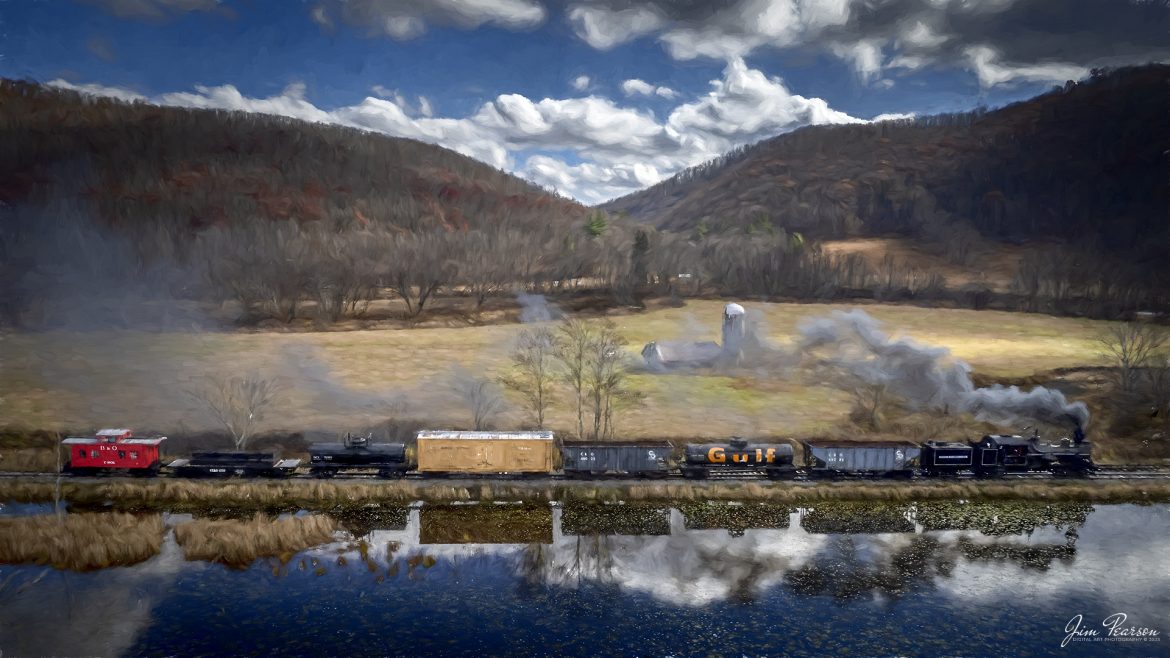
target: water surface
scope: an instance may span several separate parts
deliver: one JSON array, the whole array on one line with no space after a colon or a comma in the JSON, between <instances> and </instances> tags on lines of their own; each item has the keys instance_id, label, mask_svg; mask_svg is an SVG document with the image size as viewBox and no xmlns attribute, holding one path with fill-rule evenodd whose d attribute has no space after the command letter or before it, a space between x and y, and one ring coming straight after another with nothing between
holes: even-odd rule
<instances>
[{"instance_id":1,"label":"water surface","mask_svg":"<svg viewBox=\"0 0 1170 658\"><path fill-rule=\"evenodd\" d=\"M168 515L158 554L133 566L81 571L25 564L0 566L0 649L4 655L658 655L1161 656L1170 652L1170 506L887 504L863 506L829 502L814 508L690 503L676 507L646 505L529 507L516 505L418 506L336 514L337 529L327 543L234 564L231 558L188 559L196 541L173 529L192 520L190 515ZM1159 630L1160 637L1125 641L1107 636L1101 621L1117 612L1127 615L1125 625ZM261 541L256 520L243 516L215 528L240 526L247 541ZM1100 636L1064 639L1074 617ZM28 506L6 506L1 514L35 514Z\"/></svg>"}]
</instances>

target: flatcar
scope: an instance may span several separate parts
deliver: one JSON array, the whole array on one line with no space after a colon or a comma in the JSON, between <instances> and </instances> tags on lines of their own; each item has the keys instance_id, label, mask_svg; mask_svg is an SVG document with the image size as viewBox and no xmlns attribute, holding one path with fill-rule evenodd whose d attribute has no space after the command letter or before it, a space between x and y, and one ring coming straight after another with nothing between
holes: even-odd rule
<instances>
[{"instance_id":1,"label":"flatcar","mask_svg":"<svg viewBox=\"0 0 1170 658\"><path fill-rule=\"evenodd\" d=\"M101 429L92 437L70 437L63 440L62 444L68 447L70 457L63 470L78 475L90 475L100 473L124 473L143 476L152 476L158 473L160 466L160 446L167 436L146 437L134 437L131 429Z\"/></svg>"},{"instance_id":2,"label":"flatcar","mask_svg":"<svg viewBox=\"0 0 1170 658\"><path fill-rule=\"evenodd\" d=\"M204 478L253 477L286 477L292 475L300 464L300 459L279 459L271 452L230 452L204 451L195 453L189 458L181 458L173 461L166 467L178 477Z\"/></svg>"},{"instance_id":3,"label":"flatcar","mask_svg":"<svg viewBox=\"0 0 1170 658\"><path fill-rule=\"evenodd\" d=\"M410 468L404 443L371 443L372 436L356 436L348 433L341 443L315 443L310 446L310 471L314 476L331 477L339 473L345 473L375 470L380 477L403 477Z\"/></svg>"},{"instance_id":4,"label":"flatcar","mask_svg":"<svg viewBox=\"0 0 1170 658\"><path fill-rule=\"evenodd\" d=\"M670 474L674 469L672 457L674 448L668 443L566 443L561 450L563 473L570 477L584 477L610 475L622 475L640 477L663 477Z\"/></svg>"},{"instance_id":5,"label":"flatcar","mask_svg":"<svg viewBox=\"0 0 1170 658\"><path fill-rule=\"evenodd\" d=\"M697 478L762 475L774 479L790 475L794 472L793 461L794 450L788 443L749 443L746 439L735 437L724 443L686 444L684 462L680 470L684 477Z\"/></svg>"}]
</instances>

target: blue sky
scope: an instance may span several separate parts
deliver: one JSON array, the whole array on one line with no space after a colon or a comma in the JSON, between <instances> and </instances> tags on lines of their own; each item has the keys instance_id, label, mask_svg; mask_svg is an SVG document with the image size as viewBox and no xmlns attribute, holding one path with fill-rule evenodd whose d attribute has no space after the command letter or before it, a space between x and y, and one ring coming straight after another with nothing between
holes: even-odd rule
<instances>
[{"instance_id":1,"label":"blue sky","mask_svg":"<svg viewBox=\"0 0 1170 658\"><path fill-rule=\"evenodd\" d=\"M679 2L495 0L0 0L0 76L35 80L92 92L165 104L250 110L352 125L442 144L590 203L629 193L733 148L813 123L861 121L884 115L930 114L1005 104L1086 74L1090 67L1165 60L1170 52L1170 10L1164 2L1083 0L1080 12L1066 12L1072 0L689 0Z\"/></svg>"}]
</instances>

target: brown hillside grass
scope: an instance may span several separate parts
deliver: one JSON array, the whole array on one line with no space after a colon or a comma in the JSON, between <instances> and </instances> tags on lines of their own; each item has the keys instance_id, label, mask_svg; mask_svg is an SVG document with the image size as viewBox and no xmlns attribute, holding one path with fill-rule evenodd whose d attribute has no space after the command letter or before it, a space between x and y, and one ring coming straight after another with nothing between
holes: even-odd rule
<instances>
[{"instance_id":1,"label":"brown hillside grass","mask_svg":"<svg viewBox=\"0 0 1170 658\"><path fill-rule=\"evenodd\" d=\"M950 288L959 288L968 284L981 284L996 292L1007 292L1020 262L1028 250L1024 247L994 242L993 248L983 248L972 254L969 265L960 265L949 261L940 255L925 248L922 243L904 238L890 237L824 241L822 247L826 253L837 255L859 254L874 271L879 269L887 255L907 267L944 275Z\"/></svg>"},{"instance_id":2,"label":"brown hillside grass","mask_svg":"<svg viewBox=\"0 0 1170 658\"><path fill-rule=\"evenodd\" d=\"M52 566L60 569L89 570L137 564L160 552L164 529L161 514L143 516L124 513L79 513L60 516L50 515L4 518L0 518L0 563L32 563Z\"/></svg>"}]
</instances>

